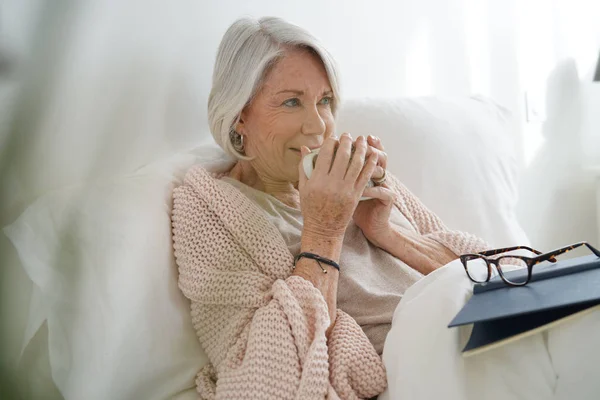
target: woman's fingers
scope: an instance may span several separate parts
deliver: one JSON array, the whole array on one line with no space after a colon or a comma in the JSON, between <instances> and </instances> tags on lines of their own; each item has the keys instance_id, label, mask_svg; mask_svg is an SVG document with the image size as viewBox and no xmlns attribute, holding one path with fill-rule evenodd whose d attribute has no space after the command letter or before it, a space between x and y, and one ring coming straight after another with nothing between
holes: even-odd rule
<instances>
[{"instance_id":1,"label":"woman's fingers","mask_svg":"<svg viewBox=\"0 0 600 400\"><path fill-rule=\"evenodd\" d=\"M363 193L363 197L368 197L382 201L386 206L395 202L396 196L393 191L389 189L382 186L376 186L374 187L366 188Z\"/></svg>"},{"instance_id":2,"label":"woman's fingers","mask_svg":"<svg viewBox=\"0 0 600 400\"><path fill-rule=\"evenodd\" d=\"M369 145L378 149L379 150L383 151L385 150L379 137L373 136L374 135L369 135L367 139Z\"/></svg>"},{"instance_id":3,"label":"woman's fingers","mask_svg":"<svg viewBox=\"0 0 600 400\"><path fill-rule=\"evenodd\" d=\"M354 152L351 158L350 163L346 172L345 179L351 181L355 183L360 173L364 167L366 155L368 150L368 147L365 139L363 136L359 136L356 141L354 145Z\"/></svg>"},{"instance_id":4,"label":"woman's fingers","mask_svg":"<svg viewBox=\"0 0 600 400\"><path fill-rule=\"evenodd\" d=\"M371 179L375 180L379 180L383 178L385 173L385 169L382 167L378 165L377 165L371 177Z\"/></svg>"},{"instance_id":5,"label":"woman's fingers","mask_svg":"<svg viewBox=\"0 0 600 400\"><path fill-rule=\"evenodd\" d=\"M378 155L373 151L367 158L355 184L355 188L362 192L367 186L368 181L370 180L377 166L377 159ZM364 193L363 196L367 196Z\"/></svg>"},{"instance_id":6,"label":"woman's fingers","mask_svg":"<svg viewBox=\"0 0 600 400\"><path fill-rule=\"evenodd\" d=\"M368 139L359 135L354 144L354 150L352 150L352 140L350 135L345 132L340 140L340 142L331 172L332 175L337 177L344 172L344 180L353 182L356 190L362 191L366 186L369 179L381 179L384 175L387 162L387 154L377 148L368 145ZM367 165L370 156L375 160L376 165L372 166Z\"/></svg>"},{"instance_id":7,"label":"woman's fingers","mask_svg":"<svg viewBox=\"0 0 600 400\"><path fill-rule=\"evenodd\" d=\"M338 141L336 137L330 136L324 143L319 152L316 163L314 171L315 174L321 174L325 175L329 174L335 154L336 148L338 145Z\"/></svg>"},{"instance_id":8,"label":"woman's fingers","mask_svg":"<svg viewBox=\"0 0 600 400\"><path fill-rule=\"evenodd\" d=\"M381 140L377 137L369 135L367 141L370 147L369 148L370 151L377 151L379 154L379 159L378 164L383 170L387 169L387 162L388 158L387 154L384 150ZM374 176L375 179L381 178L383 175L383 171L378 171Z\"/></svg>"},{"instance_id":9,"label":"woman's fingers","mask_svg":"<svg viewBox=\"0 0 600 400\"><path fill-rule=\"evenodd\" d=\"M352 137L347 133L343 133L339 140L334 137L328 138L320 150L313 173L316 177L328 175L335 180L339 180L339 184L333 184L337 189L330 185L327 189L340 190L346 191L339 186L344 181L352 184L355 190L362 192L370 179L381 179L384 175L387 164L387 155L384 151L380 141L373 136L365 137L359 136L353 145ZM304 185L307 179L303 171L300 174L299 184ZM301 150L303 157L311 151L307 148ZM376 165L368 165L370 160Z\"/></svg>"},{"instance_id":10,"label":"woman's fingers","mask_svg":"<svg viewBox=\"0 0 600 400\"><path fill-rule=\"evenodd\" d=\"M387 167L388 156L387 153L381 150L371 146L369 146L368 154L372 152L376 152L378 155L378 165L384 169L388 168Z\"/></svg>"},{"instance_id":11,"label":"woman's fingers","mask_svg":"<svg viewBox=\"0 0 600 400\"><path fill-rule=\"evenodd\" d=\"M347 171L352 154L352 147L353 143L352 138L348 133L343 133L340 138L339 146L338 146L330 173L333 176L340 179L344 179Z\"/></svg>"}]
</instances>

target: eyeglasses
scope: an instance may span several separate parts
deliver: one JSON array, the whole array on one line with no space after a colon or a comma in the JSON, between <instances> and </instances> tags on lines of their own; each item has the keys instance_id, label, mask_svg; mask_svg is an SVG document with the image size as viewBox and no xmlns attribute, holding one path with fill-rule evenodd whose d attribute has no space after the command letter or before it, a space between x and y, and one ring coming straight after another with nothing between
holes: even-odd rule
<instances>
[{"instance_id":1,"label":"eyeglasses","mask_svg":"<svg viewBox=\"0 0 600 400\"><path fill-rule=\"evenodd\" d=\"M565 253L581 246L585 246L600 258L600 251L586 242L580 242L575 244L544 253L526 246L517 246L485 251L475 254L466 254L459 256L469 278L476 283L481 283L488 282L492 276L492 265L494 265L501 278L507 285L514 286L524 286L530 281L533 267L538 264L547 261L554 263L557 256ZM522 249L535 253L537 257L529 257L518 255L506 255L495 258L488 258L506 252ZM527 268L527 274L507 274L510 270L521 269Z\"/></svg>"}]
</instances>

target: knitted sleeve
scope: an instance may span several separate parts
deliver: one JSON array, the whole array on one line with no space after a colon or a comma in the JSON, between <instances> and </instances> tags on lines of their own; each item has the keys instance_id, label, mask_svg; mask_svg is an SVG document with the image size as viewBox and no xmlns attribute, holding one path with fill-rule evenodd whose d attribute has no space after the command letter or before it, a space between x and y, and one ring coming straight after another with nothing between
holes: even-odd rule
<instances>
[{"instance_id":1,"label":"knitted sleeve","mask_svg":"<svg viewBox=\"0 0 600 400\"><path fill-rule=\"evenodd\" d=\"M395 204L420 234L430 237L445 246L457 255L481 251L491 248L485 241L478 237L469 233L460 231L450 230L446 227L439 217L431 211L394 176L388 173L388 183L386 186L395 192L396 196Z\"/></svg>"},{"instance_id":2,"label":"knitted sleeve","mask_svg":"<svg viewBox=\"0 0 600 400\"><path fill-rule=\"evenodd\" d=\"M191 302L192 320L199 339L211 362L199 372L196 382L200 397L207 399L318 399L330 398L354 399L374 397L386 388L385 371L381 360L356 322L340 310L328 345L325 333L330 321L326 303L320 292L308 281L297 276L277 277L263 271L249 253L250 249L240 245L239 238L232 234L226 223L194 191L192 187L184 185L175 190L172 220L175 254L179 271L179 287ZM273 262L280 262L276 255L269 255Z\"/></svg>"}]
</instances>

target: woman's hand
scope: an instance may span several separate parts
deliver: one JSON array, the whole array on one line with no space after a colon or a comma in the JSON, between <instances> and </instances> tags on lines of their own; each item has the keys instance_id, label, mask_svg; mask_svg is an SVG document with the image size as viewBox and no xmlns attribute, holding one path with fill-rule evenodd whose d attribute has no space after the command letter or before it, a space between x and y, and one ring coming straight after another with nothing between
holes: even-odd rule
<instances>
[{"instance_id":1,"label":"woman's hand","mask_svg":"<svg viewBox=\"0 0 600 400\"><path fill-rule=\"evenodd\" d=\"M306 178L301 161L299 165L299 185L301 208L304 221L303 233L315 237L343 237L344 233L362 194L377 165L378 153L371 151L367 156L368 148L367 143L363 136L356 140L354 155L351 154L352 146L352 137L345 132L338 142L336 138L328 138L320 150L316 165L310 179ZM311 151L303 145L301 151L303 157ZM334 154L337 145L337 150Z\"/></svg>"},{"instance_id":2,"label":"woman's hand","mask_svg":"<svg viewBox=\"0 0 600 400\"><path fill-rule=\"evenodd\" d=\"M372 199L360 202L354 212L353 219L355 223L362 231L365 236L370 242L379 247L383 247L384 243L389 237L393 228L389 222L392 207L394 206L395 194L384 184L374 187L365 189L363 195ZM387 167L387 157L380 139L369 136L367 142L370 147L370 152L374 152L378 154L378 164L373 174L372 178L378 179L382 177Z\"/></svg>"},{"instance_id":3,"label":"woman's hand","mask_svg":"<svg viewBox=\"0 0 600 400\"><path fill-rule=\"evenodd\" d=\"M429 237L391 225L390 220L391 211L395 201L395 195L386 184L366 189L363 195L373 199L361 202L356 208L353 218L356 225L360 227L364 235L370 242L404 262L412 268L422 273L427 274L455 259L456 255L446 247ZM368 137L368 143L372 150L378 152L378 166L373 175L375 179L380 178L387 167L387 156L381 142L378 138Z\"/></svg>"}]
</instances>

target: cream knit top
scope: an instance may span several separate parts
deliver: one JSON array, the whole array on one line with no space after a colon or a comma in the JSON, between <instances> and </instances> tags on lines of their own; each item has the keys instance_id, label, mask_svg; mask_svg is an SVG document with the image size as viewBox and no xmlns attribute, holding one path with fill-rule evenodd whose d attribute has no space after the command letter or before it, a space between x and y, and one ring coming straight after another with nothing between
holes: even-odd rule
<instances>
[{"instance_id":1,"label":"cream knit top","mask_svg":"<svg viewBox=\"0 0 600 400\"><path fill-rule=\"evenodd\" d=\"M293 255L279 230L265 215L264 211L236 187L198 166L187 172L183 185L175 189L172 220L175 255L179 269L179 287L191 303L192 322L211 363L200 370L196 383L201 399L351 399L370 398L382 392L386 386L385 369L377 352L357 322L340 307L329 340L324 335L330 323L326 303L321 294L310 282L297 276L291 276ZM388 175L389 185L397 194L396 207L413 229L438 241L457 254L482 250L488 247L482 240L470 234L448 230L441 221L392 176Z\"/></svg>"}]
</instances>

